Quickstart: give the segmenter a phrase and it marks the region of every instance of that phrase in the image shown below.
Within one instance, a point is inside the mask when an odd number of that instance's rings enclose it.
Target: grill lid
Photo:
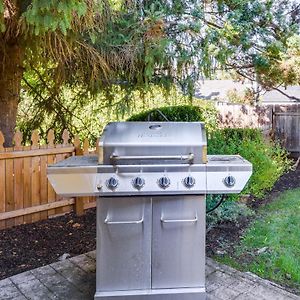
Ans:
[[[206,146],[207,144],[204,123],[198,122],[114,122],[108,124],[105,128],[99,143],[99,164],[125,165],[138,164],[144,164],[181,163],[206,163]]]

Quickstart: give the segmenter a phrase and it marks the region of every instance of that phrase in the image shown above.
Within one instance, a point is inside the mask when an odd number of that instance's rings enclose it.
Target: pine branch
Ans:
[[[292,100],[294,100],[298,102],[300,102],[300,98],[293,96],[288,94],[276,87],[273,87],[272,89],[277,91],[286,97]]]

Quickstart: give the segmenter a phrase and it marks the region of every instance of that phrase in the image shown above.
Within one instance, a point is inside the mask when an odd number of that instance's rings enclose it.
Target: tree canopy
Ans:
[[[71,88],[83,97],[104,90],[107,94],[106,101],[112,101],[116,85],[126,91],[125,102],[133,90],[145,91],[152,85],[159,85],[168,91],[174,84],[180,86],[184,93],[192,95],[195,83],[199,78],[208,77],[220,70],[233,71],[239,75],[257,81],[267,88],[299,81],[298,72],[292,61],[299,46],[299,41],[296,37],[299,31],[300,5],[296,2],[284,0],[196,0],[174,1],[140,0],[135,1],[125,0],[0,0],[0,59],[2,66],[0,70],[0,128],[8,134],[14,129],[16,112],[22,84],[24,92],[30,93],[48,113],[59,112],[68,113],[62,102],[62,92],[65,87]]]

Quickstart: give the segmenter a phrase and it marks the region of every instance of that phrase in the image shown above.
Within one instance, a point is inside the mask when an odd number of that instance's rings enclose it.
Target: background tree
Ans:
[[[85,36],[92,36],[95,29],[102,30],[104,21],[109,13],[109,9],[105,2],[90,0],[0,0],[0,61],[1,65],[0,72],[0,128],[6,136],[6,145],[10,145],[15,125],[18,103],[20,99],[21,81],[25,70],[44,70],[49,68],[53,70],[51,79],[59,86],[65,81],[69,73],[77,74],[77,80],[84,76],[88,80],[99,78],[103,81],[107,81],[109,76],[109,67],[103,57],[85,40]]]
[[[200,1],[196,0],[174,1],[142,0],[133,1],[61,0],[38,0],[16,1],[0,0],[1,24],[2,31],[0,56],[2,63],[0,78],[0,129],[4,131],[9,141],[15,124],[15,118],[23,75],[23,92],[31,95],[41,109],[40,115],[56,113],[57,123],[63,124],[68,122],[67,116],[73,113],[64,104],[64,93],[66,88],[71,89],[76,95],[78,105],[91,100],[92,95],[104,90],[106,96],[103,100],[119,109],[128,108],[135,98],[130,96],[136,90],[140,90],[142,97],[152,85],[160,85],[167,91],[174,85],[181,87],[184,93],[193,95],[195,83],[201,78],[210,76],[219,70],[233,71],[246,78],[257,78],[262,82],[271,77],[270,66],[280,61],[279,53],[287,52],[290,38],[299,32],[299,5],[293,1],[279,0],[222,0]],[[122,101],[113,102],[117,86],[125,92]]]

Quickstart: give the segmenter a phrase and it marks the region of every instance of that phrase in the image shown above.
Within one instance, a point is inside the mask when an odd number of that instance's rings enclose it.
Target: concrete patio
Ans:
[[[77,300],[92,299],[95,291],[95,250],[88,253],[32,270],[22,273],[0,281],[0,299],[26,300],[27,299],[45,300],[50,299],[68,299]],[[250,273],[243,273],[226,266],[217,263],[210,259],[207,259],[207,282],[208,300],[229,300],[233,299],[238,300],[300,300],[300,297],[288,292],[283,288],[269,281],[260,278]]]

